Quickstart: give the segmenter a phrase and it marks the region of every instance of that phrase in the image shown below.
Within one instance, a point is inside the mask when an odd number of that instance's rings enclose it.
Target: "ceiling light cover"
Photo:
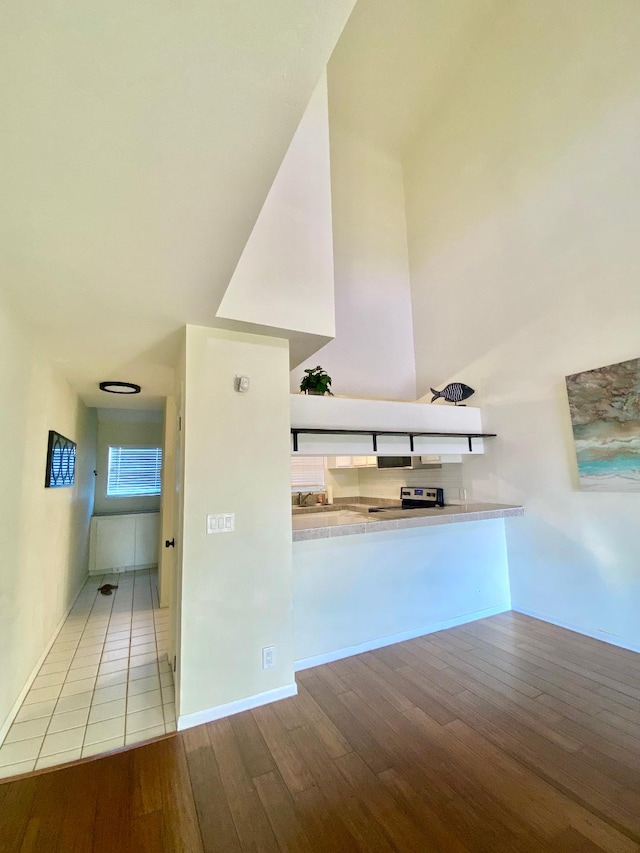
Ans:
[[[138,394],[141,390],[141,386],[130,382],[110,381],[99,382],[100,390],[110,393],[121,394]]]

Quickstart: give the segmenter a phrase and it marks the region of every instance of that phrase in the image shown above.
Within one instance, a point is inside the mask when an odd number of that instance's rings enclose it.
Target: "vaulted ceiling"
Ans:
[[[311,94],[353,6],[354,0],[241,0],[193,0],[178,4],[164,0],[119,0],[88,4],[80,0],[20,2],[9,0],[0,9],[0,115],[0,281],[4,296],[88,403],[98,404],[95,383],[100,379],[125,378],[144,384],[149,405],[171,390],[171,372],[179,330],[185,323],[208,324],[213,317],[266,195]]]
[[[505,0],[359,0],[347,24],[329,64],[329,86],[331,119],[339,121],[383,149],[391,156],[400,159],[416,133],[434,116],[439,104],[452,84]]]
[[[106,405],[95,386],[100,379],[129,379],[145,386],[143,404],[156,407],[172,387],[172,369],[182,326],[186,323],[210,325],[304,109],[352,11],[355,0],[194,0],[181,4],[158,0],[113,0],[102,3],[7,0],[0,11],[0,280],[3,295],[89,405]],[[398,157],[419,125],[432,114],[457,68],[501,0],[360,0],[329,64],[331,118],[352,126]]]

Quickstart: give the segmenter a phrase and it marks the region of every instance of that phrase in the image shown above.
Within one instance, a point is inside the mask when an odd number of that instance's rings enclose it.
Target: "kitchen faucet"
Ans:
[[[299,506],[305,506],[305,502],[307,498],[312,497],[314,493],[312,491],[307,493],[299,492],[298,495],[298,500]]]

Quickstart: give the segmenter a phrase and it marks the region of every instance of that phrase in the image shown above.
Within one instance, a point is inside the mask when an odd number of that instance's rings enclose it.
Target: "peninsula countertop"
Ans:
[[[428,508],[409,510],[391,509],[376,513],[369,513],[370,506],[383,505],[387,502],[368,499],[366,503],[359,501],[309,508],[293,508],[293,541],[300,541],[348,535],[364,534],[403,529],[501,518],[525,515],[523,506],[492,503],[467,503],[463,505],[454,504],[439,508]]]

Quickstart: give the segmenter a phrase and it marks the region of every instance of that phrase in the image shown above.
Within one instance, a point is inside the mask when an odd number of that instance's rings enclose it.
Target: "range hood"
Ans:
[[[429,456],[377,456],[377,465],[378,469],[408,469],[413,470],[436,469],[441,469],[442,467],[439,457]]]

